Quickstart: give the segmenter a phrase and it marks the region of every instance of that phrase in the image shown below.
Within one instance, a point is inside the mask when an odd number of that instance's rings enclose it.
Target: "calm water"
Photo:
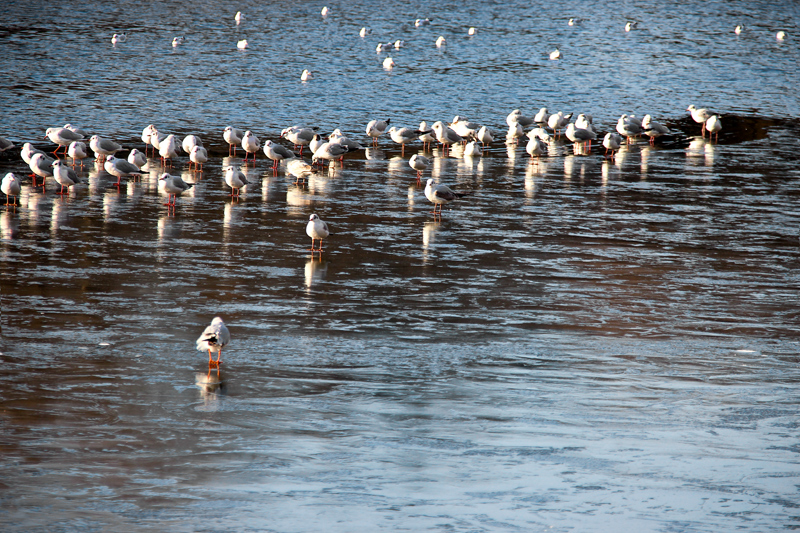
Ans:
[[[43,130],[69,122],[141,150],[140,131],[150,122],[175,135],[199,134],[214,155],[201,174],[189,171],[183,156],[170,171],[196,184],[170,211],[157,185],[158,159],[143,178],[120,186],[89,159],[79,173],[86,181],[60,198],[51,179],[44,194],[25,178],[19,207],[0,210],[2,308],[0,430],[0,519],[8,531],[774,531],[800,528],[798,384],[800,377],[798,122],[798,7],[795,3],[695,2],[662,8],[660,3],[502,3],[332,3],[329,17],[319,16],[324,4],[250,3],[198,2],[48,4],[0,7],[2,137],[52,150]],[[436,219],[407,162],[419,145],[402,152],[388,138],[299,184],[263,159],[245,168],[253,184],[232,201],[221,170],[242,160],[227,157],[220,131],[229,123],[275,141],[282,128],[297,123],[341,128],[366,144],[363,128],[371,118],[390,117],[397,126],[452,119],[457,113],[494,128],[499,138],[481,159],[433,149],[428,176],[469,194]],[[674,130],[653,147],[640,140],[609,161],[597,146],[586,156],[559,140],[537,165],[521,148],[504,144],[505,116],[515,107],[531,114],[540,108],[591,113],[603,133],[624,113],[652,114]],[[193,343],[215,314],[225,318],[233,337],[220,375],[206,373],[206,356]],[[725,127],[717,144],[702,140],[685,110],[691,102],[720,112]],[[310,256],[304,222],[316,211],[333,229],[322,258]],[[0,173],[27,174],[17,150],[0,155]],[[377,55],[376,43],[405,39],[404,48]],[[125,31],[129,39],[113,48],[110,35]],[[380,66],[390,54],[398,65],[389,73]],[[309,84],[298,81],[304,67],[315,73]],[[434,22],[417,30],[412,21],[426,16]],[[239,29],[232,18],[238,9],[247,15]],[[444,50],[432,45],[440,34],[448,40]],[[546,59],[557,46],[565,59]]]

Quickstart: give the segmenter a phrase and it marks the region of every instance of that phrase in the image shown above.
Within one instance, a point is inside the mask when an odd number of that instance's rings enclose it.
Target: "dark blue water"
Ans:
[[[324,4],[93,3],[11,5],[0,8],[1,136],[53,150],[43,131],[70,122],[134,148],[149,122],[168,134],[199,134],[213,153],[203,172],[191,172],[184,154],[168,170],[195,185],[168,210],[157,178],[163,170],[156,157],[141,180],[124,180],[121,187],[90,158],[78,172],[84,182],[60,198],[51,179],[45,192],[33,187],[17,148],[0,155],[0,172],[24,176],[20,205],[0,210],[1,317],[0,520],[8,531],[772,531],[798,528],[799,249],[797,4],[748,2],[608,3],[331,3],[329,17],[319,15]],[[407,160],[421,145],[400,149],[387,138],[300,183],[263,160],[244,168],[252,182],[235,201],[221,178],[240,158],[223,158],[222,130],[228,123],[277,142],[280,129],[298,123],[345,130],[366,145],[365,123],[380,116],[402,126],[453,118],[457,113],[493,128],[499,138],[480,159],[433,149],[427,177],[469,194],[435,218]],[[593,114],[599,130],[608,132],[622,113],[651,114],[674,131],[651,146],[641,139],[609,160],[599,146],[582,156],[560,139],[537,164],[520,147],[504,144],[506,114],[517,107],[530,114],[542,108]],[[233,336],[221,371],[209,372],[193,341],[216,315],[223,316]],[[685,109],[693,103],[722,114],[720,141],[703,139]],[[316,212],[332,227],[322,257],[310,255],[304,223]],[[378,55],[375,45],[403,39],[405,47]],[[388,73],[380,64],[389,55],[398,65]],[[111,36],[122,31],[128,39],[112,48]],[[414,19],[427,17],[433,24],[415,29]],[[238,9],[247,17],[238,29],[233,18]],[[557,46],[564,59],[547,59]],[[315,77],[301,84],[303,68]]]

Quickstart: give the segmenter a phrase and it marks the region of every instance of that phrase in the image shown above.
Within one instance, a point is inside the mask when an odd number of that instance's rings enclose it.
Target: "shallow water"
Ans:
[[[167,132],[200,134],[214,155],[201,174],[188,171],[184,156],[170,170],[196,185],[169,211],[157,186],[158,160],[141,180],[116,181],[89,161],[80,173],[86,182],[59,198],[51,180],[44,194],[25,178],[19,207],[0,210],[2,354],[0,517],[8,530],[333,531],[769,531],[798,528],[798,234],[796,45],[796,6],[729,2],[671,6],[669,13],[648,2],[609,12],[603,3],[583,2],[579,13],[561,5],[453,3],[389,5],[376,14],[366,2],[335,5],[324,20],[317,5],[282,4],[224,7],[199,1],[189,16],[175,4],[118,4],[109,11],[90,1],[65,11],[50,3],[27,15],[14,5],[0,35],[6,54],[2,136],[52,149],[41,137],[46,127],[71,122],[139,149],[138,133],[151,121]],[[235,200],[221,178],[223,168],[242,161],[226,158],[220,131],[228,122],[276,141],[280,129],[299,121],[360,135],[368,119],[385,115],[401,126],[464,114],[503,133],[505,116],[516,106],[531,113],[541,106],[591,114],[605,132],[621,113],[652,113],[675,131],[652,147],[641,141],[609,160],[597,146],[587,157],[559,140],[537,164],[520,148],[496,141],[481,159],[434,149],[426,175],[469,194],[436,219],[406,160],[419,146],[402,152],[388,140],[300,183],[263,161],[245,167],[252,184]],[[216,314],[224,317],[233,337],[220,374],[209,372],[193,341]],[[703,140],[683,109],[693,102],[721,111],[725,127],[718,142]],[[314,211],[332,226],[322,258],[310,256],[304,223]],[[376,42],[405,38],[391,73],[381,70]],[[17,151],[0,155],[0,172],[26,173]],[[126,29],[129,40],[112,49],[109,35]],[[790,35],[784,44],[774,40],[776,19]],[[417,31],[411,22],[427,15],[434,24]],[[545,59],[555,45],[565,54],[560,62]],[[232,22],[237,8],[248,16],[241,29]],[[298,82],[303,67],[315,72],[311,83]],[[449,40],[445,51],[431,44],[440,33]],[[187,39],[176,51],[168,43],[179,33]],[[244,53],[234,47],[243,36],[252,44]],[[640,22],[628,35],[621,29],[628,19]],[[362,41],[356,34],[366,24],[374,33]],[[80,55],[76,71],[63,60]]]

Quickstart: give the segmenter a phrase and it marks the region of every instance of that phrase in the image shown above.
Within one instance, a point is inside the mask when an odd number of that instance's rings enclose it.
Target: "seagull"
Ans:
[[[237,26],[241,24],[241,22],[243,22],[245,18],[244,14],[241,13],[241,11],[237,11],[234,18]]]
[[[54,143],[58,145],[52,154],[56,154],[59,148],[63,147],[66,154],[67,148],[73,141],[80,141],[85,137],[69,129],[61,127],[57,128],[47,128],[45,138],[49,138]]]
[[[202,165],[208,161],[208,154],[207,149],[201,146],[194,146],[189,154],[190,163],[194,163],[196,170],[198,166],[202,172]]]
[[[399,39],[394,42],[394,48],[399,50],[399,49],[405,45],[405,41]]]
[[[169,135],[161,133],[154,127],[149,138],[149,143],[154,149],[154,155],[160,148],[160,143]]]
[[[549,133],[542,127],[538,127],[529,131],[526,135],[529,139],[537,138],[546,143],[548,143],[551,141],[551,137]]]
[[[436,46],[440,48],[446,44],[446,41],[444,37],[443,36],[439,36],[436,41]]]
[[[281,131],[281,136],[291,142],[295,145],[295,150],[299,145],[300,149],[300,155],[302,155],[303,147],[308,146],[315,135],[315,128],[308,128],[297,126],[292,126]]]
[[[241,144],[246,153],[244,160],[246,162],[249,154],[253,154],[253,161],[255,162],[256,158],[256,154],[261,145],[259,140],[251,131],[247,130],[241,140]]]
[[[718,115],[713,115],[706,121],[705,126],[710,136],[714,134],[717,141],[719,132],[722,128],[721,120]]]
[[[163,205],[174,207],[178,195],[191,188],[194,184],[188,184],[179,176],[173,176],[165,172],[159,179],[159,181],[164,181],[164,189],[168,194],[168,203]]]
[[[473,36],[476,34],[477,30],[475,27],[470,27],[468,31],[468,35]]]
[[[201,139],[196,135],[188,135],[183,139],[181,147],[185,153],[190,154],[192,150],[195,146],[203,146]]]
[[[325,142],[316,150],[314,152],[312,158],[312,164],[321,159],[329,160],[332,164],[334,160],[338,159],[341,160],[344,154],[348,152],[349,148],[345,145],[334,142]]]
[[[389,42],[385,43],[379,43],[376,47],[376,52],[379,54],[384,51],[390,50],[393,46],[393,43]]]
[[[286,160],[286,172],[296,177],[296,182],[312,173],[313,173],[313,167],[300,158],[295,158]]]
[[[45,155],[44,152],[36,148],[30,143],[24,143],[21,152],[21,157],[26,163],[30,165],[32,159],[35,154],[39,153]]]
[[[90,148],[93,150],[99,161],[105,159],[106,156],[113,155],[122,149],[120,145],[113,141],[102,138],[98,135],[93,135],[90,139]]]
[[[396,63],[394,62],[392,57],[388,57],[384,59],[382,64],[384,69],[387,70],[391,70],[395,65],[396,67]]]
[[[322,139],[321,134],[314,134],[311,140],[308,145],[312,155],[322,146],[327,142]]]
[[[478,131],[476,135],[477,139],[485,146],[492,143],[493,139],[492,133],[486,126],[482,126]]]
[[[526,151],[532,158],[534,157],[538,158],[547,151],[547,147],[543,141],[536,137],[531,137],[526,146]]]
[[[615,152],[621,147],[622,138],[619,134],[612,132],[608,132],[605,136],[602,143],[606,150],[606,155],[610,149],[611,153],[611,158],[614,158]]]
[[[737,25],[734,30],[734,33],[737,35],[741,34],[744,28],[742,25]]]
[[[177,158],[177,142],[173,133],[165,137],[164,139],[159,142],[159,153],[162,160],[162,164],[166,164],[166,160],[169,159]]]
[[[578,128],[574,123],[571,123],[567,126],[565,134],[569,140],[575,143],[582,143],[585,147],[588,143],[588,147],[591,148],[591,141],[597,138],[597,136],[595,132],[589,129]]]
[[[371,33],[371,29],[363,26],[359,32],[359,36],[363,38],[370,34]]]
[[[7,139],[3,137],[0,137],[0,153],[4,152],[11,149],[15,146],[12,142]]]
[[[279,144],[275,143],[270,140],[266,140],[263,146],[263,150],[266,156],[273,161],[273,169],[277,169],[279,162],[285,159],[294,158],[295,154],[290,150]]]
[[[515,109],[508,115],[506,119],[506,123],[510,126],[515,123],[518,123],[524,127],[533,124],[534,120],[530,118],[523,115],[519,109]]]
[[[418,129],[424,133],[418,137],[423,143],[423,150],[427,147],[432,143],[436,141],[436,138],[434,134],[432,129],[428,127],[426,121],[421,121]]]
[[[778,31],[776,34],[776,39],[779,41],[784,41],[786,37],[786,32],[784,31]]]
[[[373,119],[367,124],[366,129],[366,134],[373,138],[373,145],[377,146],[377,138],[383,135],[390,122],[390,119],[382,120],[377,119]]]
[[[330,9],[326,6],[324,6],[321,11],[321,15],[324,17],[326,17],[329,13],[330,15]]]
[[[123,42],[126,40],[126,34],[122,33],[123,34],[115,34],[117,33],[113,34],[112,39],[111,38],[112,45],[116,46],[116,44]]]
[[[136,166],[140,169],[147,163],[146,155],[137,149],[132,149],[127,158],[128,162]]]
[[[76,172],[72,168],[68,167],[64,161],[60,160],[57,160],[52,163],[53,175],[54,179],[61,185],[61,191],[57,194],[64,195],[64,187],[68,188],[73,185],[80,182]]]
[[[655,138],[670,132],[669,128],[655,121],[653,121],[651,115],[648,114],[643,117],[642,126],[644,133],[650,137],[650,144],[654,144]]]
[[[434,181],[431,177],[427,182],[425,189],[425,195],[429,201],[434,204],[434,209],[433,213],[437,214],[436,206],[440,207],[438,213],[441,214],[441,210],[443,205],[452,201],[465,195],[464,193],[458,193],[453,191],[445,185],[439,184],[434,185]]]
[[[182,36],[177,36],[173,38],[172,43],[172,47],[177,47],[184,42],[184,37]]]
[[[704,136],[705,130],[705,123],[711,116],[710,112],[706,108],[699,109],[694,105],[690,105],[687,109],[691,114],[693,120],[698,123],[702,124],[701,134]]]
[[[196,342],[197,350],[202,352],[207,350],[209,355],[209,368],[218,368],[221,363],[221,356],[222,348],[230,343],[230,333],[222,318],[216,316],[212,322],[203,332]],[[212,360],[212,350],[218,353],[216,361]]]
[[[301,74],[301,80],[302,82],[306,82],[312,78],[312,74],[310,70],[304,69]]]
[[[454,131],[465,139],[475,137],[478,129],[480,129],[480,125],[458,115],[457,114],[449,125]]]
[[[515,122],[510,125],[506,136],[507,142],[518,143],[519,139],[525,135],[524,129],[520,123]]]
[[[226,183],[231,189],[231,196],[239,197],[240,189],[246,186],[250,183],[244,173],[232,167],[227,167],[224,179]]]
[[[309,216],[309,221],[306,226],[306,232],[308,236],[312,238],[312,244],[311,249],[312,253],[316,251],[322,253],[322,240],[329,236],[329,229],[327,223],[320,219],[316,213]],[[314,244],[315,240],[319,240],[319,248],[314,249]]]
[[[21,191],[20,182],[13,173],[8,172],[4,177],[0,185],[0,189],[6,196],[6,206],[11,205],[16,205],[17,201],[16,197],[18,197]],[[14,203],[10,205],[9,199],[14,196]]]
[[[398,144],[401,144],[401,154],[404,154],[404,145],[418,138],[419,135],[424,132],[407,127],[399,128],[392,126],[387,132],[393,141]]]
[[[425,169],[430,165],[429,159],[424,156],[420,154],[416,154],[411,156],[409,160],[409,166],[417,171],[417,181],[419,182]]]
[[[233,155],[235,156],[236,147],[241,144],[243,135],[244,135],[242,131],[238,129],[231,126],[227,126],[223,132],[223,137],[225,141],[229,144],[229,155],[231,155],[231,147],[233,150]]]
[[[431,21],[427,18],[423,19],[416,19],[415,23],[415,27],[419,27],[427,25],[429,25]]]
[[[570,26],[574,26],[575,24],[575,20],[574,18],[570,18],[568,21],[568,25]]]
[[[146,153],[147,153],[148,147],[151,146],[151,135],[157,134],[157,130],[155,125],[151,124],[143,129],[141,137],[142,140],[145,144]]]
[[[108,173],[118,178],[116,185],[119,185],[122,177],[137,175],[141,176],[141,169],[137,166],[126,159],[122,159],[111,155],[106,160],[103,167]]]
[[[582,113],[578,115],[575,121],[576,128],[587,129],[596,134],[593,124],[593,120],[592,116]]]
[[[562,111],[557,112],[559,113],[551,114],[548,120],[548,125],[554,132],[559,137],[559,130],[564,127],[568,124],[572,114],[564,115]]]
[[[244,50],[248,48],[248,42],[246,39],[242,39],[237,42],[237,48],[241,50]]]
[[[616,126],[616,130],[618,133],[626,138],[626,144],[630,142],[630,139],[642,133],[642,128],[635,120],[631,120],[629,116],[624,113],[619,119]]]
[[[546,124],[549,118],[548,111],[546,107],[542,107],[537,113],[534,118],[534,122],[538,124]]]
[[[341,130],[337,127],[329,136],[329,141],[332,143],[336,143],[346,145],[349,151],[359,150],[365,148],[359,143],[349,138],[343,134]]]
[[[549,54],[549,59],[552,60],[557,60],[561,58],[561,52],[557,48]]]
[[[443,144],[443,146],[446,153],[448,145],[459,143],[465,140],[451,128],[440,121],[436,121],[432,126],[432,130],[434,131],[437,141]]]
[[[483,155],[481,146],[478,141],[470,141],[466,146],[464,150],[464,157],[479,157]]]
[[[46,157],[43,153],[39,152],[34,154],[31,158],[29,166],[34,175],[34,186],[36,186],[35,181],[35,176],[43,177],[42,186],[44,189],[46,177],[53,177],[53,164],[55,161]]]
[[[82,159],[86,158],[88,154],[86,150],[86,143],[79,141],[73,141],[69,146],[67,150],[67,155],[73,159],[73,167],[76,161],[80,161],[82,167],[83,166]]]
[[[635,22],[627,22],[624,29],[625,29],[625,32],[629,32],[639,23]]]

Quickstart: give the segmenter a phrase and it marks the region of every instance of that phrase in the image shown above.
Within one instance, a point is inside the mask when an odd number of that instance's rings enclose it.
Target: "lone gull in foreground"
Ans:
[[[309,216],[309,221],[306,226],[306,232],[308,236],[312,238],[312,242],[311,249],[312,253],[316,251],[322,253],[322,240],[329,236],[329,229],[327,223],[321,220],[317,214],[313,214]],[[319,248],[314,249],[314,244],[315,240],[319,240]]]
[[[434,205],[434,209],[433,213],[437,214],[437,206],[439,207],[438,214],[441,214],[441,210],[443,205],[452,201],[465,195],[464,193],[455,192],[445,185],[439,184],[434,184],[434,180],[432,178],[427,180],[427,184],[425,190],[425,195]]]
[[[221,357],[222,348],[230,343],[230,333],[222,318],[216,316],[212,322],[203,332],[196,342],[197,351],[208,351],[209,357],[209,368],[218,368],[222,362]],[[218,352],[216,362],[212,358],[212,352]]]
[[[21,191],[20,182],[13,173],[7,173],[0,184],[0,189],[6,196],[6,201],[5,205],[11,205],[8,200],[12,197],[14,197],[14,201],[13,205],[16,205],[16,197],[18,197]]]

